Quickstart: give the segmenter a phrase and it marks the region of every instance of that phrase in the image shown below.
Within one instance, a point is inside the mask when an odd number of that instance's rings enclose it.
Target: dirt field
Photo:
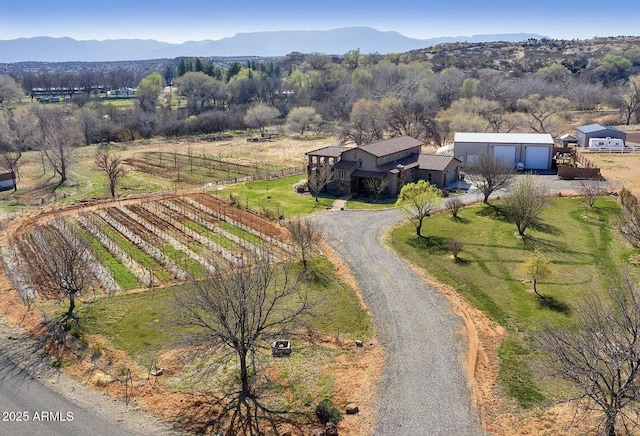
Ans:
[[[627,154],[615,153],[590,153],[585,156],[596,166],[599,167],[604,178],[613,181],[617,181],[619,185],[618,189],[624,186],[631,190],[635,195],[640,195],[640,153]]]

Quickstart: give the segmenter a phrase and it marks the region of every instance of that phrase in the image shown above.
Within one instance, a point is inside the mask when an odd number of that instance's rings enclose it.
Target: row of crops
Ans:
[[[129,204],[111,206],[50,219],[41,219],[25,231],[13,237],[10,244],[2,249],[2,256],[14,285],[25,299],[31,299],[41,292],[36,272],[56,246],[62,243],[71,245],[79,239],[86,241],[90,247],[80,260],[91,272],[91,288],[109,292],[154,286],[187,280],[191,277],[199,277],[238,265],[242,260],[243,254],[250,250],[275,258],[293,253],[294,249],[285,242],[285,233],[281,227],[251,212],[233,207],[219,198],[202,193],[197,193]]]
[[[155,175],[160,174],[164,177],[174,182],[180,182],[192,184],[200,184],[222,182],[233,182],[253,180],[271,179],[296,174],[301,174],[306,171],[306,167],[273,168],[257,162],[252,165],[241,164],[214,157],[172,152],[147,152],[135,153],[133,157],[125,160],[127,165],[143,172]]]

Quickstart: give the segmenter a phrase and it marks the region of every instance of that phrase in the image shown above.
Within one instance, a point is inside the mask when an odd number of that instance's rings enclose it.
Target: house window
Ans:
[[[344,180],[348,179],[347,178],[347,171],[343,169],[340,169],[339,172],[339,179]]]

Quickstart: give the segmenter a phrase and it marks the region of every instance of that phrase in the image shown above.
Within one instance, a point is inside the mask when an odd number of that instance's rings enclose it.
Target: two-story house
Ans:
[[[308,163],[307,170],[309,175],[322,165],[330,165],[333,169],[333,181],[327,185],[327,191],[342,194],[366,192],[368,188],[368,180],[373,179],[385,182],[387,195],[396,195],[404,184],[423,179],[428,181],[439,187],[443,187],[456,181],[459,176],[460,161],[452,156],[445,156],[421,153],[423,142],[407,136],[401,136],[357,147],[351,147],[331,146],[312,151],[306,153]]]

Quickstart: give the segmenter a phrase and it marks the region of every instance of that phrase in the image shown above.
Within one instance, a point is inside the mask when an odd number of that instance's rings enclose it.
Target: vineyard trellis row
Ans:
[[[296,253],[295,248],[284,241],[287,234],[281,227],[251,212],[234,207],[221,199],[201,192],[179,196],[142,201],[136,203],[81,210],[76,214],[67,214],[62,222],[60,218],[52,220],[38,219],[22,233],[12,237],[10,245],[0,250],[9,277],[23,299],[30,301],[41,295],[33,277],[39,262],[47,262],[48,234],[57,235],[69,241],[79,237],[94,239],[91,243],[104,248],[103,254],[97,255],[96,248],[89,250],[82,260],[92,271],[94,286],[108,292],[114,292],[121,289],[111,270],[100,263],[100,258],[120,262],[142,286],[149,287],[188,280],[198,266],[200,273],[215,273],[220,268],[239,264],[245,251],[250,249],[274,260]]]
[[[249,165],[204,155],[186,154],[174,152],[153,152],[147,151],[134,153],[133,157],[125,160],[126,164],[135,168],[140,171],[155,175],[162,174],[172,180],[194,184],[203,184],[207,186],[256,180],[266,180],[306,173],[306,167],[302,165],[277,169],[271,168],[259,162]]]

